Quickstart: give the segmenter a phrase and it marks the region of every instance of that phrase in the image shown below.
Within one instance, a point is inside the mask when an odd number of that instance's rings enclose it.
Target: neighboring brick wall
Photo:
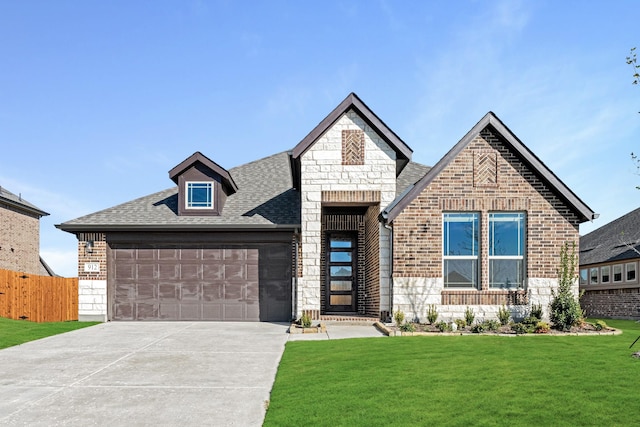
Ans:
[[[626,318],[631,319],[640,319],[640,288],[623,288],[620,289],[586,290],[580,300],[583,309],[588,317]]]
[[[345,205],[355,205],[372,201],[362,202],[363,197],[366,201],[377,197],[378,209],[388,206],[395,199],[396,173],[396,154],[355,111],[351,110],[345,114],[308,149],[301,157],[301,236],[303,261],[303,273],[298,282],[298,315],[304,310],[319,310],[321,306],[321,221],[324,192],[326,198],[333,200],[339,199],[349,194],[356,199],[349,202],[343,201]],[[350,165],[343,165],[343,130],[363,131],[364,138],[364,164]],[[381,257],[380,273],[379,271],[381,292],[388,292],[389,263]],[[388,249],[389,242],[385,240],[381,231],[380,242],[380,253]],[[334,206],[335,202],[324,201]]]
[[[443,286],[442,273],[442,212],[447,211],[474,211],[480,213],[481,240],[480,248],[481,292],[495,292],[488,289],[489,278],[488,267],[488,212],[493,211],[525,211],[527,224],[527,248],[526,253],[528,285],[531,296],[529,303],[542,303],[548,300],[547,291],[541,288],[548,285],[554,286],[559,259],[560,248],[564,242],[572,242],[578,245],[579,239],[578,229],[579,220],[561,200],[501,142],[497,136],[486,129],[462,151],[393,222],[394,237],[394,293],[401,297],[393,305],[399,304],[411,311],[412,303],[407,300],[410,288],[419,293],[426,292],[425,303],[443,304],[450,301],[449,297],[442,297]],[[456,304],[477,304],[477,297],[455,298]],[[415,288],[417,281],[432,279],[426,289],[421,285]],[[483,165],[484,171],[478,171],[479,164]],[[417,307],[414,300],[414,308],[424,310],[423,306]],[[493,164],[492,152],[497,154]],[[414,296],[415,301],[421,298]]]
[[[39,216],[30,214],[0,202],[0,269],[4,269],[33,274],[40,274],[40,264],[39,245],[40,241],[39,232]]]

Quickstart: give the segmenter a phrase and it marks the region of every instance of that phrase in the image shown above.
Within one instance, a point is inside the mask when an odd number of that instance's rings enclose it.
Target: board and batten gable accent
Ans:
[[[302,276],[298,282],[298,316],[303,312],[317,313],[321,306],[321,224],[323,200],[329,204],[376,204],[379,215],[381,207],[387,206],[395,197],[396,173],[396,152],[355,110],[350,109],[336,120],[333,125],[320,135],[316,141],[308,146],[300,156],[301,198],[301,216]],[[363,164],[343,164],[343,134],[345,130],[363,134],[364,143]],[[380,256],[380,267],[379,276],[381,293],[388,296],[389,278],[389,257]],[[379,251],[389,250],[389,231],[380,224],[376,224],[379,229]],[[389,301],[380,300],[380,305],[384,307]]]
[[[409,316],[424,318],[429,304],[436,304],[443,319],[462,318],[467,305],[473,305],[476,313],[482,317],[495,317],[499,306],[510,304],[514,317],[524,313],[529,304],[541,304],[546,309],[551,297],[551,289],[557,286],[557,272],[560,248],[566,242],[578,244],[579,236],[578,230],[581,219],[561,197],[506,144],[498,133],[490,127],[486,127],[457,153],[428,184],[393,220],[394,256],[393,274],[394,280],[394,307],[404,311]],[[526,213],[526,291],[507,292],[489,289],[488,214],[493,211],[514,211]],[[480,245],[479,261],[481,290],[465,291],[444,289],[442,231],[443,212],[472,211],[480,214]],[[484,166],[479,169],[478,159],[483,159]],[[495,175],[491,161],[495,155]]]

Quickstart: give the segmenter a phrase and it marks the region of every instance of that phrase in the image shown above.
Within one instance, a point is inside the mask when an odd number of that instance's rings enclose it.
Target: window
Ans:
[[[613,266],[613,281],[616,282],[621,282],[622,280],[622,265],[620,264],[618,264]]]
[[[591,268],[590,271],[590,284],[598,284],[599,275],[598,274],[598,268]]]
[[[610,266],[603,266],[600,271],[601,275],[601,283],[609,283],[610,281]]]
[[[444,285],[449,288],[478,288],[478,252],[479,230],[479,213],[444,213],[443,218],[443,253]]]
[[[588,269],[581,269],[580,272],[580,284],[583,285],[587,284],[588,278]]]
[[[186,208],[191,209],[213,209],[213,184],[210,182],[187,182],[186,185],[187,189],[186,200]]]
[[[513,288],[522,287],[524,283],[524,262],[525,236],[525,213],[489,213],[489,288]]]
[[[637,263],[633,262],[632,263],[628,263],[625,265],[626,273],[626,281],[629,282],[634,282],[636,279],[636,264]]]

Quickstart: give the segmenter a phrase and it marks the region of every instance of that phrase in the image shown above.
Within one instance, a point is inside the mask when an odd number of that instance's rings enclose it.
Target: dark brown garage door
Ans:
[[[110,319],[115,320],[206,320],[229,321],[287,321],[291,319],[291,246],[286,244],[272,244],[214,247],[186,245],[165,245],[157,244],[141,247],[130,244],[111,244],[111,261],[114,267],[109,277],[110,305]]]

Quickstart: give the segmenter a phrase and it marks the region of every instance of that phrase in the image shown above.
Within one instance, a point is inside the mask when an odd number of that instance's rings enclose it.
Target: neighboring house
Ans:
[[[503,304],[519,317],[534,303],[548,304],[552,288],[557,285],[556,272],[561,245],[567,241],[578,244],[580,224],[597,216],[549,170],[494,114],[490,112],[432,168],[411,161],[411,148],[352,93],[290,151],[281,153],[228,170],[197,152],[168,172],[178,186],[58,225],[60,229],[76,234],[79,241],[80,318],[108,320],[220,320],[287,321],[306,313],[315,319],[389,319],[394,310],[402,310],[411,318],[424,318],[429,305],[435,303],[442,319],[461,318],[467,305],[481,317],[493,317]]]
[[[581,304],[587,315],[591,317],[632,318],[636,319],[640,318],[640,284],[639,280],[640,242],[640,208],[639,208],[581,237],[580,242],[580,290],[585,292],[581,298]]]
[[[0,269],[10,270],[32,274],[54,276],[53,272],[40,256],[40,217],[50,215],[23,199],[20,195],[16,195],[0,186]]]

